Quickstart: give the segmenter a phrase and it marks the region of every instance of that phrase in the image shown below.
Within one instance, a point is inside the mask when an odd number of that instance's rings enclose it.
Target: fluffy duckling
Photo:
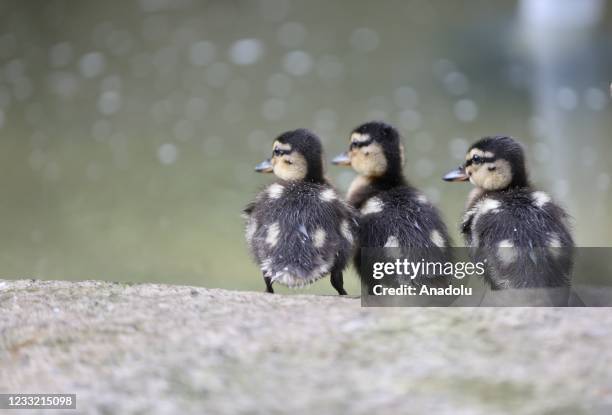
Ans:
[[[262,271],[267,292],[273,293],[272,284],[276,282],[291,287],[308,285],[330,273],[332,285],[341,296],[346,294],[343,285],[343,271],[353,251],[353,244],[356,228],[353,210],[339,198],[336,192],[324,177],[322,146],[319,137],[305,128],[283,133],[274,141],[271,159],[262,162],[254,169],[258,172],[274,173],[278,179],[258,194],[255,200],[245,208],[244,213],[247,221],[246,230],[246,239],[251,251]]]
[[[484,277],[493,289],[516,288],[541,288],[564,287],[569,286],[572,264],[573,241],[567,222],[568,216],[546,193],[533,189],[528,180],[523,150],[520,144],[512,138],[504,136],[482,138],[469,148],[465,163],[456,170],[450,172],[442,178],[447,181],[470,181],[476,188],[470,193],[461,229],[467,245],[471,247],[476,255],[488,262],[488,272]]]
[[[350,166],[359,174],[350,185],[347,195],[347,202],[360,211],[359,235],[355,259],[355,265],[363,282],[370,277],[361,267],[361,247],[375,248],[390,247],[413,248],[421,253],[427,250],[429,259],[446,262],[449,258],[445,251],[450,244],[447,230],[437,210],[423,194],[409,184],[402,173],[403,149],[398,131],[392,126],[382,122],[368,122],[352,130],[349,151],[334,158],[332,164]],[[446,278],[435,277],[427,279],[429,284],[449,282]],[[420,284],[426,281],[418,277],[413,283]]]

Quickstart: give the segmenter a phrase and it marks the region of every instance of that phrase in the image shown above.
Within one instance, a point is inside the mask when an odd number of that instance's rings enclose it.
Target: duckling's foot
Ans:
[[[267,277],[265,276],[263,277],[266,285],[266,289],[265,292],[268,293],[274,293],[274,291],[272,287],[272,282],[270,277]]]
[[[347,295],[347,292],[344,290],[343,285],[343,275],[341,271],[332,271],[331,274],[331,278],[330,276],[332,286],[335,288],[339,295]]]

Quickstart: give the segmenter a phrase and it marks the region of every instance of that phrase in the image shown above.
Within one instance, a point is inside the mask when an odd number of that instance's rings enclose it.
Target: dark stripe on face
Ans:
[[[484,157],[476,155],[473,156],[473,157],[465,162],[464,166],[467,167],[473,164],[480,165],[478,164],[490,163],[495,161],[497,159],[494,157]]]
[[[285,150],[277,148],[276,147],[273,151],[273,155],[275,156],[279,156],[286,155],[291,153],[291,150]]]
[[[351,148],[359,148],[367,146],[371,144],[372,144],[373,140],[372,138],[367,139],[369,140],[363,141],[352,141],[350,145]]]

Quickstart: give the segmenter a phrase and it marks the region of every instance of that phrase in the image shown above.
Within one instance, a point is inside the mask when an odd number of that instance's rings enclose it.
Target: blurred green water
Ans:
[[[2,197],[0,207],[0,276],[4,278],[97,279],[164,282],[244,289],[263,289],[258,270],[250,260],[243,240],[240,210],[271,177],[253,174],[251,167],[269,154],[273,138],[284,130],[307,126],[322,136],[328,158],[345,148],[350,129],[367,119],[384,119],[396,125],[403,134],[407,152],[406,175],[439,205],[458,245],[461,241],[456,230],[469,185],[447,185],[438,179],[446,170],[457,165],[467,144],[485,134],[509,134],[521,138],[527,147],[533,181],[567,207],[574,218],[576,238],[580,245],[605,246],[612,244],[610,211],[611,121],[607,89],[612,71],[610,9],[589,28],[564,27],[558,32],[574,41],[544,44],[559,53],[543,56],[536,46],[543,38],[525,29],[518,2],[452,1],[324,2],[271,1],[245,2],[145,2],[0,2],[0,149]],[[351,172],[329,166],[328,175],[344,191],[352,177]],[[309,288],[308,292],[332,292],[327,280]],[[349,293],[358,291],[353,271],[347,277]]]

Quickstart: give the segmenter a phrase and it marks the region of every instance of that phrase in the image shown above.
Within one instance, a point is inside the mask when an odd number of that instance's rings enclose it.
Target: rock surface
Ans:
[[[166,285],[128,285],[103,282],[19,281],[0,280],[0,392],[77,393],[78,413],[121,414],[347,414],[612,414],[612,312],[608,309],[501,308],[460,309],[434,308],[361,309],[359,299],[300,295],[285,296]]]

